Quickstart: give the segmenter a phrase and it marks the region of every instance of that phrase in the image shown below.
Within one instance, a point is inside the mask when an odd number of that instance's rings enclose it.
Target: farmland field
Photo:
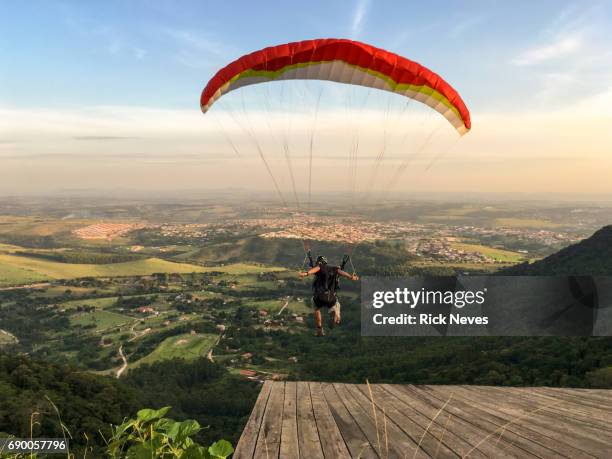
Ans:
[[[451,243],[452,247],[458,250],[462,250],[466,252],[470,252],[479,253],[500,262],[507,262],[514,263],[521,262],[524,258],[522,254],[506,250],[486,246],[478,244],[460,243]]]
[[[91,324],[96,325],[96,331],[103,330],[133,321],[134,319],[128,316],[108,311],[100,310],[95,310],[97,311],[79,313],[70,317],[71,325],[79,325],[86,326]]]
[[[516,218],[498,218],[494,220],[495,226],[502,227],[526,228],[547,229],[557,228],[564,226],[560,223],[556,223],[542,219]]]
[[[5,263],[0,260],[0,287],[19,284],[25,284],[49,280],[50,277],[40,272],[12,265],[11,263]]]
[[[214,344],[218,336],[211,334],[199,334],[195,335],[187,334],[182,334],[165,339],[152,353],[129,365],[133,368],[143,364],[151,364],[158,361],[179,358],[189,360],[204,356]]]
[[[280,268],[258,266],[240,263],[217,267],[204,267],[187,263],[176,263],[157,258],[151,258],[120,263],[104,264],[87,264],[65,263],[31,257],[19,256],[6,253],[0,253],[0,285],[12,285],[52,279],[70,279],[84,277],[129,276],[150,275],[154,273],[179,273],[183,274],[195,272],[200,273],[218,271],[233,275],[274,271],[280,270]]]

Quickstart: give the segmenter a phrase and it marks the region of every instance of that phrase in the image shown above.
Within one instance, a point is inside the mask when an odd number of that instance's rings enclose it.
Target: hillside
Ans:
[[[499,271],[504,275],[612,275],[612,225],[608,225],[595,232],[592,236],[576,244],[567,247],[543,259],[530,264],[524,263]]]
[[[88,435],[90,440],[89,444],[95,448],[103,446],[103,441],[98,434],[98,430],[108,437],[110,424],[119,424],[126,415],[140,408],[138,391],[115,379],[97,376],[80,371],[65,365],[59,365],[33,360],[25,356],[16,356],[0,353],[0,434],[5,433],[28,438],[32,432],[34,437],[63,437],[56,407],[63,422],[69,429],[73,439],[72,446],[85,444],[84,434]],[[30,415],[35,412],[39,413],[33,426],[31,432]]]
[[[272,239],[257,237],[249,237],[235,241],[212,244],[184,254],[174,257],[176,261],[202,263],[259,263],[290,268],[294,269],[302,264],[305,256],[302,241],[295,239]],[[318,255],[325,255],[331,263],[340,263],[342,257],[347,251],[352,253],[358,271],[363,274],[371,272],[374,267],[383,268],[401,266],[415,260],[414,255],[410,254],[402,245],[391,242],[361,243],[353,245],[320,241],[311,242],[311,250],[314,258]]]
[[[94,449],[90,453],[94,457],[101,457],[105,445],[103,437],[109,438],[111,424],[117,425],[143,407],[173,406],[168,415],[177,419],[194,418],[207,427],[194,437],[199,441],[210,442],[223,437],[235,443],[260,388],[254,383],[231,375],[220,366],[203,359],[197,359],[188,363],[175,359],[152,365],[142,365],[123,380],[88,373],[67,365],[59,365],[21,355],[15,356],[0,352],[0,437],[8,434],[23,438],[36,437],[59,438],[63,436],[59,418],[71,434],[70,446],[76,457],[83,457],[85,444]],[[34,426],[30,426],[32,413],[36,413]]]

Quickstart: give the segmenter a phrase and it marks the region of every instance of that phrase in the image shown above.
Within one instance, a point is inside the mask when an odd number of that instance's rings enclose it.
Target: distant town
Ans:
[[[493,228],[471,225],[425,224],[400,221],[373,221],[361,218],[317,217],[296,214],[290,217],[273,218],[236,219],[221,223],[159,224],[137,223],[100,223],[73,230],[74,235],[83,239],[100,239],[111,240],[131,232],[144,229],[156,232],[163,238],[185,242],[190,240],[201,243],[225,236],[240,236],[251,234],[268,239],[292,239],[337,242],[352,244],[379,241],[401,241],[409,252],[426,260],[462,263],[492,264],[506,261],[517,261],[531,256],[528,246],[534,244],[539,246],[555,248],[573,243],[581,239],[579,234],[560,230],[503,226]],[[462,244],[464,240],[480,240],[489,238],[508,239],[526,247],[509,250],[516,255],[512,260],[507,260],[502,254],[484,250],[477,244]],[[130,249],[135,253],[143,248],[139,245],[134,245]],[[498,250],[508,250],[504,246]]]

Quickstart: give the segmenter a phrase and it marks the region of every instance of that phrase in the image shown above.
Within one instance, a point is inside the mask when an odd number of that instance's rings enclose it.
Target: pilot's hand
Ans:
[[[351,280],[355,281],[359,280],[359,278],[356,274],[352,274],[351,279]]]
[[[304,278],[304,277],[308,276],[308,272],[300,272],[299,274],[300,278]]]

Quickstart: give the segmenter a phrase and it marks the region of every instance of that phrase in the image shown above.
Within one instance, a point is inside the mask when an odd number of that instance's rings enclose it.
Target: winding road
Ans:
[[[117,380],[127,368],[128,366],[128,362],[126,357],[123,351],[123,347],[124,346],[120,345],[119,350],[119,354],[121,357],[123,361],[123,365],[117,370],[116,376]]]

